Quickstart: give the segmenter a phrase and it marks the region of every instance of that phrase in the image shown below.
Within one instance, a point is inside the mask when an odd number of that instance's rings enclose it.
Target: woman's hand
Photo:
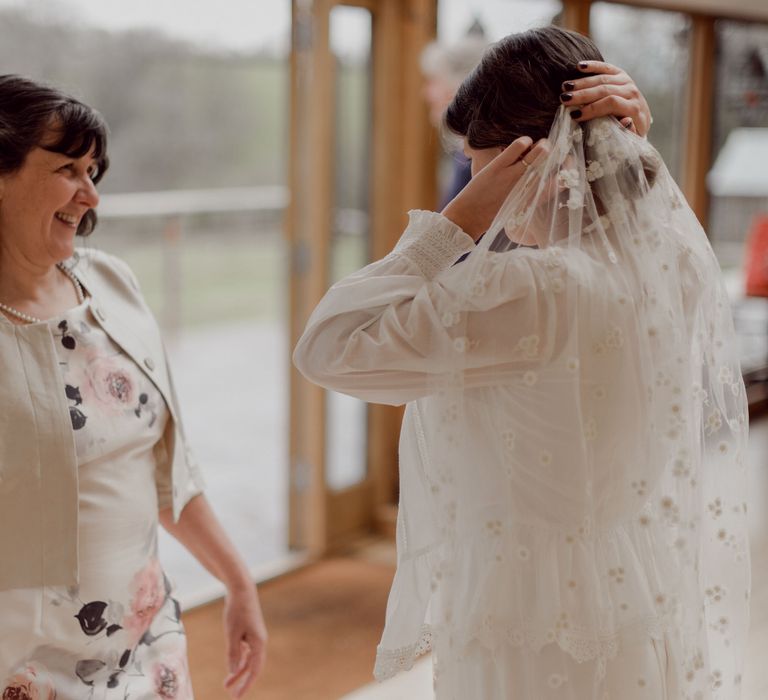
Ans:
[[[532,138],[522,137],[517,139],[479,171],[473,177],[467,185],[445,208],[441,213],[476,240],[488,229],[510,191],[529,167],[540,158],[545,157],[551,148],[548,139],[541,139],[532,147]]]
[[[240,698],[256,680],[265,662],[266,652],[267,632],[255,586],[251,585],[242,588],[230,590],[225,600],[224,619],[229,673],[224,683],[226,689],[236,698]]]
[[[648,133],[652,120],[650,109],[644,97],[632,79],[625,71],[611,64],[597,61],[585,61],[578,64],[578,69],[586,73],[597,74],[563,82],[561,100],[566,106],[578,108],[571,110],[571,116],[580,123],[601,116],[614,116],[620,120],[623,125],[643,137]]]
[[[224,613],[224,622],[229,673],[225,680],[225,687],[235,698],[239,698],[252,684],[264,665],[266,650],[267,633],[255,585],[245,563],[230,540],[203,494],[198,494],[187,503],[176,522],[171,508],[164,508],[159,513],[160,521],[165,529],[184,546],[205,568],[225,585],[227,590]]]

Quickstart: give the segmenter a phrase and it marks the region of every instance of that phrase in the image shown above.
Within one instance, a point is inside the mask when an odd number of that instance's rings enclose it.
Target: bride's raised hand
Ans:
[[[541,139],[534,146],[531,137],[520,137],[505,148],[484,167],[474,175],[465,188],[443,209],[442,214],[456,224],[476,241],[487,230],[511,190],[528,168],[541,158],[545,158],[551,149],[548,139]]]
[[[651,112],[647,102],[632,78],[623,69],[608,63],[597,61],[583,61],[578,64],[578,70],[584,73],[595,74],[585,77],[577,77],[562,84],[561,102],[571,108],[570,114],[578,123],[602,116],[613,116],[620,120],[623,125],[641,136],[646,136],[652,122]]]

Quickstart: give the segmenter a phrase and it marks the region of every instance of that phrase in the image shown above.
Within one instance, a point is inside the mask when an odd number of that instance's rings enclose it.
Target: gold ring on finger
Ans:
[[[523,157],[520,159],[522,163],[526,168],[530,167],[531,164],[530,163],[526,161],[524,157]]]

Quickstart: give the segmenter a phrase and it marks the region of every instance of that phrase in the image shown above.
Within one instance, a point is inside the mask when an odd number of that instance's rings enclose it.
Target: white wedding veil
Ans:
[[[450,302],[435,321],[426,353],[435,369],[429,395],[414,402],[423,471],[402,488],[408,519],[400,523],[400,541],[407,542],[390,602],[390,618],[380,651],[380,671],[407,635],[397,616],[416,595],[428,600],[429,616],[423,639],[435,631],[437,663],[451,663],[472,643],[495,650],[509,644],[536,652],[553,643],[578,662],[593,662],[597,681],[624,641],[646,637],[665,640],[681,698],[737,698],[747,625],[749,557],[745,511],[747,411],[730,309],[717,262],[705,234],[653,146],[608,117],[578,125],[561,107],[550,130],[550,151],[528,168],[471,254],[434,279]],[[535,660],[520,673],[536,674]]]

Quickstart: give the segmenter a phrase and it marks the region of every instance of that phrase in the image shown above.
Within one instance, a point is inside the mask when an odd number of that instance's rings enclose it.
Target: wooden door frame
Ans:
[[[373,65],[371,179],[371,256],[375,260],[389,253],[403,229],[408,208],[431,208],[436,197],[435,166],[439,143],[429,124],[418,72],[413,69],[424,46],[436,36],[436,3],[432,0],[292,0],[291,105],[289,183],[292,198],[286,216],[286,235],[290,251],[290,345],[294,347],[309,315],[327,289],[332,206],[332,177],[334,133],[332,95],[333,64],[329,46],[329,16],[333,6],[358,6],[372,11]],[[368,419],[367,477],[364,481],[341,491],[331,491],[326,484],[325,445],[326,406],[324,390],[309,383],[292,366],[290,376],[290,491],[289,546],[306,550],[310,556],[319,556],[375,526],[379,509],[396,499],[397,435],[402,414],[401,409],[371,404]]]

